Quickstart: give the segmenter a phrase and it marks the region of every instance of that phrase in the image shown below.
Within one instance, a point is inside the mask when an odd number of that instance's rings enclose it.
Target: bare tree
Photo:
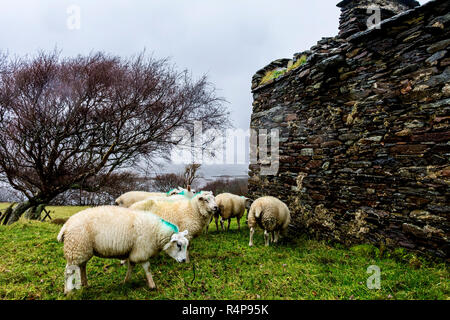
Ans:
[[[201,121],[205,130],[212,128],[220,130],[229,125],[228,114],[223,105],[223,99],[217,97],[214,89],[205,76],[194,82],[186,71],[178,72],[164,59],[160,61],[142,54],[132,58],[125,59],[100,53],[63,59],[58,53],[40,53],[34,58],[0,59],[0,172],[1,178],[26,196],[27,200],[17,205],[7,220],[8,224],[15,222],[27,209],[48,203],[58,195],[68,190],[89,188],[109,185],[112,174],[118,170],[131,167],[143,157],[149,161],[157,157],[167,158],[172,147],[181,141],[173,138],[174,131],[180,127],[192,131],[194,121]]]
[[[187,188],[187,186],[192,186],[195,180],[200,177],[197,173],[201,166],[201,164],[197,164],[193,163],[194,164],[186,165],[184,175],[184,187]]]

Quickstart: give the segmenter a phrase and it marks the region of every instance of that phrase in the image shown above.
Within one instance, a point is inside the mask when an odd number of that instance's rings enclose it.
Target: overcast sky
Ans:
[[[145,49],[157,57],[168,57],[181,69],[189,69],[196,78],[206,73],[222,97],[229,101],[229,106],[235,127],[245,129],[249,127],[252,99],[250,89],[252,76],[258,70],[277,58],[292,58],[294,53],[308,49],[323,37],[337,35],[340,10],[335,6],[338,0],[322,0],[318,1],[300,0],[133,0],[1,0],[0,15],[0,50],[5,50],[14,55],[34,54],[39,49],[51,50],[57,47],[66,55],[87,54],[93,51],[104,51],[108,53],[125,56],[132,55]],[[67,12],[74,5],[80,9],[80,29],[69,29],[67,24],[77,11]]]

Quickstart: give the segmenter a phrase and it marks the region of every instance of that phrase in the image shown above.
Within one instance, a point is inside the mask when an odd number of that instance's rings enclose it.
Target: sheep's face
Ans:
[[[181,262],[186,262],[187,258],[187,250],[189,244],[189,240],[186,237],[188,233],[187,229],[184,231],[179,233],[173,234],[169,243],[164,247],[164,251],[171,257],[175,259],[178,262],[183,263]]]
[[[215,200],[215,198],[212,192],[204,192],[197,196],[198,200],[199,206],[201,209],[201,213],[208,216],[214,213],[218,212],[219,208]]]

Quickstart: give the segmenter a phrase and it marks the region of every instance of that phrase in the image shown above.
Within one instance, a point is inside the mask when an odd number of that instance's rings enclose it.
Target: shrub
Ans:
[[[185,179],[183,175],[184,174],[178,173],[180,174],[171,173],[169,174],[164,174],[155,176],[152,181],[152,190],[160,192],[166,192],[172,189],[179,187],[184,187],[185,183]]]
[[[202,190],[212,191],[216,195],[223,193],[231,193],[242,196],[246,195],[248,191],[248,179],[218,179],[205,185]]]

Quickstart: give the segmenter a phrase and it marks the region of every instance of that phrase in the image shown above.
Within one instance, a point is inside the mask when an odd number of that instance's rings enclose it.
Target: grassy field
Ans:
[[[427,261],[403,250],[385,252],[381,258],[378,249],[372,246],[363,245],[347,248],[302,238],[293,243],[283,243],[264,247],[262,231],[257,232],[254,239],[256,247],[248,247],[248,229],[243,222],[240,233],[234,220],[229,233],[216,232],[212,223],[209,235],[203,235],[192,242],[191,264],[179,264],[163,253],[151,260],[151,268],[158,290],[152,291],[146,287],[144,272],[141,267],[136,267],[130,284],[122,284],[127,269],[116,260],[93,258],[88,265],[89,286],[66,298],[63,293],[65,262],[61,244],[55,240],[61,226],[45,222],[21,221],[11,226],[0,226],[0,299],[238,299],[427,299],[449,299],[449,274],[447,264]],[[370,264],[381,267],[381,289],[369,290],[365,284],[369,276],[366,272]],[[67,217],[83,209],[82,207],[49,207],[53,218]],[[2,203],[0,209],[7,205]]]

